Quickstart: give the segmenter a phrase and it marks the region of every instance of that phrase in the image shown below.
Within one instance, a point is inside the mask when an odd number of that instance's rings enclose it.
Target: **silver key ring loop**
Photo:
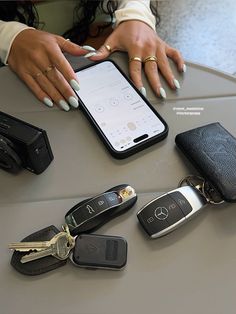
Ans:
[[[208,181],[206,181],[203,177],[195,175],[191,175],[187,176],[180,181],[178,186],[180,187],[184,185],[188,185],[196,189],[205,199],[207,203],[217,205],[224,203],[224,201],[219,194]],[[215,196],[220,200],[215,200],[212,195],[214,192],[215,194]]]
[[[224,203],[224,201],[219,194],[211,185],[209,182],[205,181],[203,184],[202,189],[202,191],[204,195],[206,198],[207,200],[208,198],[208,203],[215,205],[219,205],[223,203]],[[209,193],[216,193],[218,198],[220,199],[218,201],[214,200],[211,194]],[[209,186],[207,189],[206,185],[209,184]]]

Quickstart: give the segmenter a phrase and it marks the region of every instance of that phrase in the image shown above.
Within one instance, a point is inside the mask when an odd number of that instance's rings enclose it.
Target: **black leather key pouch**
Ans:
[[[29,252],[24,252],[14,251],[11,260],[11,265],[19,272],[25,275],[39,275],[50,271],[59,267],[64,266],[67,262],[67,260],[60,260],[55,257],[51,256],[44,257],[37,260],[31,261],[26,263],[22,263],[21,258]],[[28,236],[23,239],[22,242],[43,241],[47,241],[51,239],[60,232],[55,226],[51,225]]]
[[[223,199],[228,202],[236,202],[236,138],[231,135],[218,121],[210,124],[195,128],[177,135],[175,141],[177,146],[192,163],[205,179],[209,181],[220,194]]]

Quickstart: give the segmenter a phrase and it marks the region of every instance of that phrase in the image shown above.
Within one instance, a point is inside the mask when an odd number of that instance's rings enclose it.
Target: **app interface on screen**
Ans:
[[[80,98],[99,126],[115,150],[123,151],[139,143],[164,131],[164,125],[152,111],[129,83],[122,75],[116,67],[110,61],[106,61],[78,72],[77,75],[80,86],[80,89],[77,93]]]

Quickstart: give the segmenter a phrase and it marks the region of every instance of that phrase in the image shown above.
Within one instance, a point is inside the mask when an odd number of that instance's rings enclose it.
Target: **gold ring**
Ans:
[[[45,75],[49,72],[55,68],[55,66],[53,65],[51,65],[47,67],[43,72]]]
[[[36,73],[33,77],[35,79],[42,75],[44,73],[41,72]]]
[[[111,47],[107,44],[104,44],[104,47],[109,51],[107,52],[111,52],[112,51]]]
[[[142,59],[139,57],[138,57],[134,56],[136,57],[132,57],[128,60],[130,61],[128,62],[137,61],[142,63]]]
[[[149,56],[145,58],[143,62],[145,63],[151,61],[153,61],[157,63],[157,57],[155,56]]]

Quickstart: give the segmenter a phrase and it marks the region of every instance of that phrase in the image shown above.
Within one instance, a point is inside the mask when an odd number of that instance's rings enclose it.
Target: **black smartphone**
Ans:
[[[75,71],[80,85],[80,90],[77,92],[81,106],[87,117],[94,127],[110,152],[114,157],[120,159],[125,158],[165,138],[168,133],[168,127],[166,123],[144,96],[140,93],[129,79],[113,61],[109,60],[105,60],[85,67]]]

